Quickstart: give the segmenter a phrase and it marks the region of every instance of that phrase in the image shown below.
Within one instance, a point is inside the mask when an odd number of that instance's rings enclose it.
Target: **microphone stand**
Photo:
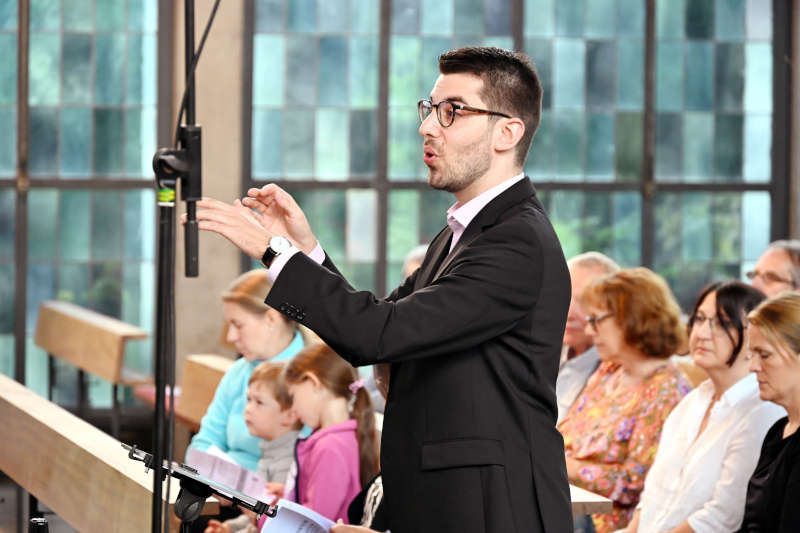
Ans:
[[[175,290],[174,270],[175,264],[175,188],[180,181],[181,199],[187,203],[187,219],[185,225],[185,276],[198,277],[198,228],[195,202],[201,199],[201,128],[195,124],[195,97],[194,68],[196,63],[194,28],[194,0],[184,0],[185,16],[185,66],[187,79],[185,98],[186,120],[178,131],[176,148],[159,148],[154,156],[153,165],[158,191],[159,231],[158,236],[159,248],[157,290],[157,304],[156,349],[154,367],[156,396],[154,422],[153,457],[152,533],[159,533],[163,516],[162,505],[162,482],[165,476],[164,465],[165,448],[171,445],[172,427],[167,428],[165,416],[165,390],[168,380],[171,394],[174,388],[175,350],[174,294]],[[174,411],[174,402],[170,402],[170,411]]]

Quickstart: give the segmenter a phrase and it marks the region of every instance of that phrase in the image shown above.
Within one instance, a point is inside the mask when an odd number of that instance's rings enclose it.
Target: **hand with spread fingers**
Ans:
[[[286,237],[299,249],[308,255],[317,245],[317,241],[302,210],[290,194],[274,184],[269,184],[259,188],[252,188],[248,190],[248,196],[241,201],[244,205],[257,211],[262,216],[259,220],[263,227],[272,235],[281,235]]]
[[[263,215],[246,207],[237,199],[231,205],[212,198],[205,197],[197,203],[197,217],[199,229],[217,233],[226,238],[246,254],[255,259],[261,259],[267,248],[269,239],[277,233],[272,233],[265,228],[271,226],[263,220]],[[182,215],[182,222],[185,222],[186,215]]]

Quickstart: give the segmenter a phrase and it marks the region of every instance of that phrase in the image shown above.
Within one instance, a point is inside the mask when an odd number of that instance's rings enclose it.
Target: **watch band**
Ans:
[[[268,245],[261,259],[262,264],[267,268],[269,268],[274,259],[280,254],[273,249]]]

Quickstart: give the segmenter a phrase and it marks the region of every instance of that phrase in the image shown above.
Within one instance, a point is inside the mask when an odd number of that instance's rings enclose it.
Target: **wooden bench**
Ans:
[[[48,352],[48,399],[52,400],[52,393],[55,376],[54,357],[70,363],[78,368],[78,412],[83,418],[87,404],[87,373],[100,377],[112,384],[112,403],[111,432],[114,437],[119,437],[120,407],[118,397],[118,386],[152,383],[152,378],[124,367],[125,344],[130,340],[147,338],[147,333],[138,327],[68,302],[56,301],[46,301],[40,305],[34,340],[35,344]]]
[[[21,486],[79,531],[90,532],[108,531],[138,533],[151,530],[152,488],[152,473],[145,473],[143,463],[129,459],[119,441],[13,380],[0,374],[0,416],[7,434],[0,449],[0,469]],[[168,511],[173,518],[172,509],[179,491],[179,482],[173,478]],[[217,514],[218,508],[217,500],[208,500],[204,509],[204,514]]]
[[[570,490],[573,515],[579,515],[611,512],[613,508],[613,502],[609,499],[573,485],[570,485]]]
[[[215,354],[193,354],[186,358],[182,375],[181,386],[176,388],[175,395],[175,419],[194,433],[199,430],[201,421],[213,399],[217,386],[227,370],[234,364],[234,360]],[[151,385],[142,385],[134,388],[134,396],[151,407],[155,405],[155,388]],[[165,398],[169,406],[169,393]]]

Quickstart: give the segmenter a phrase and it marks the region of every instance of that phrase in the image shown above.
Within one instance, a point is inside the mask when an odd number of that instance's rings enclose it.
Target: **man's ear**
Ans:
[[[523,137],[525,130],[525,126],[523,121],[517,117],[513,117],[508,119],[502,118],[498,120],[494,143],[495,150],[502,152],[515,149],[517,145]]]

